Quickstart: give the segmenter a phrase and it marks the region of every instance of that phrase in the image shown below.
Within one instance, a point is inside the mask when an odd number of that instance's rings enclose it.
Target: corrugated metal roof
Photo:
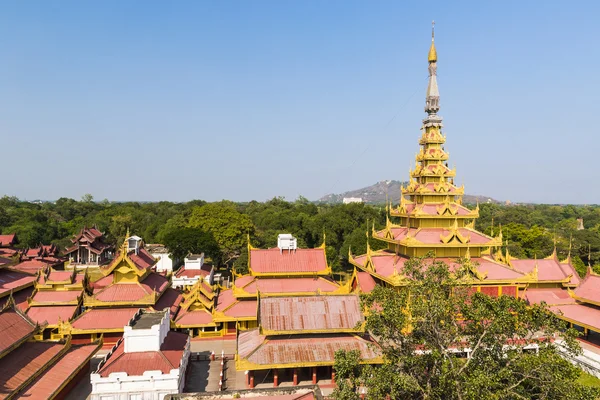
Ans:
[[[327,263],[324,249],[319,248],[311,249],[298,249],[294,251],[281,250],[278,248],[270,249],[252,249],[250,252],[250,267],[254,272],[279,274],[288,273],[313,273],[325,270],[327,267]]]
[[[238,339],[238,352],[240,356],[255,364],[264,365],[291,365],[303,363],[334,363],[335,352],[339,350],[358,350],[362,359],[367,360],[376,358],[380,355],[375,349],[369,346],[369,341],[358,336],[349,334],[313,335],[307,335],[286,337],[266,337],[259,334],[258,329],[241,332]]]
[[[298,332],[336,330],[342,330],[353,331],[363,320],[359,299],[357,295],[324,295],[319,296],[264,298],[260,299],[260,325],[264,330],[273,331]]]

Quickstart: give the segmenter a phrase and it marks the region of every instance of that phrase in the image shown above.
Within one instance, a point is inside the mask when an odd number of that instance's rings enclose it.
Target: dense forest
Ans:
[[[313,203],[302,197],[290,203],[279,197],[263,202],[237,203],[226,201],[212,203],[196,200],[184,203],[162,202],[153,203],[96,201],[88,194],[78,201],[64,197],[55,202],[33,203],[21,201],[13,197],[0,197],[0,233],[16,233],[23,248],[52,243],[64,248],[70,244],[70,238],[84,226],[96,226],[106,234],[107,240],[116,243],[123,239],[127,231],[142,237],[146,243],[165,243],[178,257],[189,251],[204,251],[219,265],[234,265],[241,270],[245,268],[247,257],[247,241],[249,236],[253,247],[275,247],[278,233],[293,233],[301,247],[320,246],[326,233],[327,254],[331,265],[337,271],[347,268],[349,247],[355,255],[366,251],[366,233],[373,223],[379,229],[385,224],[385,207],[360,204],[332,205]],[[600,264],[600,206],[546,205],[513,205],[481,204],[476,227],[483,232],[497,235],[501,228],[511,256],[518,257],[542,258],[551,254],[555,242],[559,258],[565,259],[570,249],[579,274],[584,274],[587,263]],[[582,218],[585,229],[577,230],[577,218]],[[381,243],[370,239],[372,249],[381,248]]]

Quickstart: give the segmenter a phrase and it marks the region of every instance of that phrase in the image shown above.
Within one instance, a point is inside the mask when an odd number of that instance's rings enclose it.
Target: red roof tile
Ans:
[[[97,300],[105,302],[119,302],[130,301],[132,302],[140,300],[154,292],[161,294],[168,286],[168,279],[159,274],[152,272],[141,282],[139,284],[135,282],[131,283],[116,283],[108,286],[94,294],[94,296]]]
[[[37,306],[29,308],[27,312],[27,316],[37,323],[41,324],[46,322],[50,325],[56,325],[59,323],[59,319],[62,321],[69,321],[73,316],[77,309],[77,305],[71,306]]]
[[[134,263],[139,269],[146,269],[152,267],[157,262],[152,255],[149,254],[145,248],[140,248],[137,254],[133,251],[129,252],[128,256]]]
[[[322,271],[327,268],[327,263],[325,255],[325,250],[320,248],[310,249],[298,249],[294,251],[282,251],[278,248],[270,249],[251,249],[250,254],[250,267],[253,272],[269,274],[304,273],[314,273]]]
[[[315,293],[319,291],[324,292],[333,292],[339,288],[339,285],[329,278],[323,277],[309,277],[279,278],[262,278],[248,276],[239,278],[235,282],[235,286],[243,288],[247,293],[255,294],[258,290],[262,293]],[[253,278],[249,282],[247,277]]]
[[[43,261],[37,260],[25,260],[13,266],[11,268],[27,273],[34,274],[41,270],[50,266],[50,264]]]
[[[182,294],[176,290],[171,288],[167,288],[153,307],[154,310],[161,311],[166,308],[170,308],[170,313],[171,319],[174,319],[176,315],[183,298]]]
[[[558,260],[552,259],[512,259],[510,262],[513,267],[525,273],[531,272],[537,265],[538,271],[538,281],[557,281],[564,280],[567,276],[564,272],[559,263]]]
[[[73,346],[53,365],[43,373],[21,393],[21,397],[30,400],[45,400],[54,397],[63,386],[66,380],[75,376],[77,372],[86,366],[90,359],[99,349],[99,345],[93,344],[88,345]]]
[[[234,318],[256,318],[257,312],[257,300],[242,300],[236,302],[229,308],[223,311],[226,316]]]
[[[8,350],[14,345],[30,337],[35,332],[35,326],[18,312],[11,308],[8,308],[0,312],[0,354],[2,354]]]
[[[361,271],[360,271],[358,272],[357,273],[357,277],[360,288],[360,290],[364,293],[369,293],[375,288],[376,284],[375,280],[373,278],[369,273]]]
[[[419,213],[426,214],[424,215],[438,216],[438,207],[444,206],[446,203],[439,203],[427,204],[423,204],[417,209]],[[467,215],[471,213],[471,210],[461,205],[455,203],[450,205],[452,209],[456,208],[456,215],[461,216]],[[412,203],[410,204],[406,204],[405,208],[408,214],[412,215],[416,214],[415,208],[417,208],[417,204]]]
[[[17,292],[13,292],[13,299],[15,304],[20,311],[25,312],[28,306],[27,298],[32,296],[35,289],[33,285],[23,289]],[[0,299],[0,308],[4,307],[4,306],[9,300],[10,296],[6,296]]]
[[[13,393],[19,390],[38,372],[46,368],[48,363],[58,356],[65,346],[63,343],[49,342],[30,342],[25,345],[21,346],[4,357],[0,363],[0,399],[4,399]]]
[[[210,271],[207,271],[203,269],[186,269],[185,266],[180,267],[175,273],[176,278],[177,277],[184,277],[191,278],[200,276],[205,277],[210,275]]]
[[[583,300],[589,301],[600,305],[600,276],[592,273],[588,273],[581,283],[574,291],[575,295]]]
[[[70,323],[74,329],[85,330],[91,330],[95,329],[99,330],[108,329],[123,329],[129,322],[134,315],[139,309],[137,308],[114,308],[101,309],[91,309],[86,311]]]
[[[176,324],[182,326],[195,326],[210,325],[214,325],[212,319],[212,314],[204,309],[197,309],[190,311],[186,310],[182,310],[179,314],[176,320]]]
[[[379,353],[373,348],[369,346],[369,341],[358,336],[349,334],[284,336],[277,336],[267,337],[260,335],[258,329],[252,329],[240,333],[238,339],[238,350],[239,356],[253,363],[267,367],[275,364],[284,365],[296,365],[302,363],[334,363],[334,355],[336,351],[341,350],[349,351],[356,350],[360,352],[361,360],[371,360],[378,357]]]
[[[0,246],[4,246],[2,247],[14,245],[16,242],[16,235],[14,234],[7,234],[3,235],[0,235]]]
[[[103,289],[94,295],[97,300],[105,302],[132,302],[140,300],[146,297],[149,293],[140,285],[136,283],[115,283]]]
[[[27,286],[32,285],[36,278],[36,277],[22,272],[9,270],[10,269],[0,269],[0,295],[9,292],[14,289]]]
[[[406,239],[410,231],[410,236],[419,241],[426,244],[442,244],[441,236],[447,236],[452,231],[444,228],[413,228],[399,227],[390,229],[394,238],[394,240],[399,241]],[[462,236],[470,238],[469,242],[471,245],[484,244],[493,239],[484,234],[468,228],[458,228],[458,231]],[[376,237],[385,238],[385,230],[376,232]]]
[[[77,301],[80,296],[81,296],[82,292],[81,290],[71,290],[67,291],[63,290],[38,290],[33,296],[32,300],[38,303],[60,303]]]
[[[107,377],[112,373],[126,373],[130,376],[137,376],[142,375],[146,371],[158,370],[167,375],[171,370],[179,368],[189,336],[185,334],[171,331],[167,334],[161,347],[160,351],[156,351],[124,353],[124,343],[120,342],[113,353],[99,369],[97,372],[103,377]]]
[[[587,325],[593,328],[598,332],[600,332],[600,309],[594,307],[581,304],[568,304],[566,305],[561,305],[551,306],[550,310],[558,314],[562,313],[563,317],[572,321],[577,324],[578,323]]]
[[[157,273],[153,272],[148,274],[146,278],[140,282],[147,292],[149,293],[153,291],[158,293],[162,293],[169,285],[169,280],[165,277]]]
[[[483,257],[481,258],[471,258],[471,262],[476,266],[478,272],[485,276],[485,280],[514,280],[523,277],[525,274],[488,258]],[[409,259],[404,257],[395,255],[395,253],[384,250],[372,254],[371,259],[375,268],[375,273],[383,277],[389,278],[396,272],[402,275],[404,263]],[[454,271],[459,265],[456,258],[437,258],[434,260],[444,262],[449,266],[451,271]],[[366,256],[361,256],[353,258],[358,265],[364,266],[366,262]]]
[[[90,286],[96,290],[101,289],[113,283],[113,277],[112,275],[108,275],[108,276],[103,277],[96,281],[91,283]]]
[[[222,311],[229,307],[236,302],[236,299],[234,295],[232,290],[221,290],[219,293],[217,300],[217,305],[216,309],[219,311]]]
[[[291,297],[273,297],[260,299],[260,325],[264,330],[282,332],[299,332],[335,330],[340,331],[353,331],[363,320],[363,315],[360,308],[360,303],[357,295],[325,295],[321,296]]]
[[[525,292],[525,300],[530,304],[539,304],[543,302],[547,303],[549,305],[570,304],[574,304],[577,302],[569,294],[567,290],[562,289],[558,288],[528,288]]]

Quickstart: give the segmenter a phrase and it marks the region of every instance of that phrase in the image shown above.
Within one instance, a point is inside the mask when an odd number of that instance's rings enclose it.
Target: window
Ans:
[[[138,394],[130,394],[128,398],[128,400],[142,400],[142,394],[136,393]]]

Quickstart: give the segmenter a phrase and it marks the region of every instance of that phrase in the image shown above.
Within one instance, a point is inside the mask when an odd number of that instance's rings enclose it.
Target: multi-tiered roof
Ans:
[[[429,83],[427,88],[425,111],[427,115],[423,121],[419,140],[420,150],[416,156],[414,169],[410,171],[408,184],[402,187],[399,204],[392,206],[391,202],[387,207],[389,214],[384,229],[372,232],[373,238],[388,243],[388,249],[372,252],[368,246],[367,254],[356,257],[350,254],[350,262],[363,271],[367,272],[378,280],[396,286],[403,286],[408,280],[403,274],[403,265],[411,257],[433,254],[438,260],[444,261],[453,269],[457,268],[460,260],[466,260],[475,284],[495,285],[490,294],[506,294],[517,295],[518,289],[527,284],[550,284],[574,287],[579,283],[579,278],[569,260],[559,261],[555,255],[543,260],[519,260],[499,251],[503,244],[501,230],[496,238],[475,230],[474,224],[479,215],[479,206],[472,210],[462,204],[464,187],[455,185],[456,169],[448,166],[449,153],[445,149],[446,137],[442,131],[442,118],[438,113],[440,109],[440,98],[437,80],[437,54],[433,35],[428,57]],[[398,218],[394,224],[389,217]]]

